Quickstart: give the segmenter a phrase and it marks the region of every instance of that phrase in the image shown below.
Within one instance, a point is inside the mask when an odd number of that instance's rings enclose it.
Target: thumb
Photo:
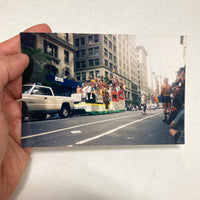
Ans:
[[[29,63],[29,57],[25,54],[15,54],[17,55],[7,56],[0,56],[0,64],[1,68],[0,73],[0,93],[3,89],[7,84],[7,83],[16,79],[23,74],[24,70],[25,70]]]

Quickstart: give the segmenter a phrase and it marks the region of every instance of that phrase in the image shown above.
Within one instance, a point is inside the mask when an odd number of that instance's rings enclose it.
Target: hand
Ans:
[[[15,101],[21,98],[22,90],[22,74],[26,67],[28,66],[29,60],[28,56],[24,54],[21,54],[20,43],[20,36],[18,35],[0,44],[0,199],[3,200],[8,199],[18,184],[25,169],[29,161],[31,148],[21,148],[21,105]],[[37,25],[26,30],[26,32],[52,32],[48,25],[42,24],[41,25]]]
[[[175,124],[173,120],[170,125],[171,128],[175,128]]]

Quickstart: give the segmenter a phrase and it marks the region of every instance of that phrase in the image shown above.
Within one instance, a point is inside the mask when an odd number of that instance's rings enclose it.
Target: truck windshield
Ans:
[[[22,89],[22,94],[28,94],[32,87],[33,86],[23,86]]]

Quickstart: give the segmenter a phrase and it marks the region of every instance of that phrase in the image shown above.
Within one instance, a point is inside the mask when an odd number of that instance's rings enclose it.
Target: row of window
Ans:
[[[99,47],[95,47],[93,48],[89,48],[88,51],[88,56],[99,55]],[[76,51],[76,58],[83,57],[87,56],[86,55],[86,49],[84,49]]]
[[[91,44],[99,42],[99,35],[98,34],[96,35],[89,35],[88,37],[83,37],[75,39],[75,46],[81,46],[86,44],[86,38],[88,39],[88,44]]]
[[[90,67],[99,66],[100,64],[99,58],[96,59],[92,60],[94,59],[88,60],[88,66]],[[86,61],[79,61],[81,62],[76,62],[76,69],[83,68],[87,67],[86,66]]]
[[[114,57],[110,51],[109,54],[109,59],[112,60],[112,57],[115,63],[117,62],[117,59],[115,55]],[[104,54],[107,58],[108,56],[108,51],[105,47],[104,49]]]
[[[107,45],[109,42],[109,47],[111,50],[113,47],[113,51],[116,52],[116,45],[112,44],[111,40],[110,42],[110,39],[108,43],[108,40],[106,36],[104,36],[104,44],[106,44]],[[116,39],[115,40],[116,42]]]
[[[80,72],[82,73],[79,72],[77,73],[76,74],[77,81],[82,81],[80,80],[85,81],[86,81],[86,72]],[[92,78],[94,78],[94,73],[96,77],[100,72],[101,71],[97,70],[95,71],[91,71],[89,72],[89,76]]]
[[[55,45],[46,41],[45,39],[44,42],[44,53],[51,55],[53,57],[58,58],[58,47]],[[69,63],[69,52],[66,50],[64,50],[64,61],[65,63]]]
[[[108,62],[105,58],[104,60],[104,65],[105,67],[109,67],[109,68],[112,72],[115,68],[116,70],[117,68],[114,64],[114,68],[113,69],[113,64],[111,63],[110,62],[108,66]]]

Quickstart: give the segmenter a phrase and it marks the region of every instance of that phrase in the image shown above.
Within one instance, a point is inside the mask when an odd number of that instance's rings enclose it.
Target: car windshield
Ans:
[[[23,86],[22,89],[22,94],[28,94],[32,87],[33,86]]]

